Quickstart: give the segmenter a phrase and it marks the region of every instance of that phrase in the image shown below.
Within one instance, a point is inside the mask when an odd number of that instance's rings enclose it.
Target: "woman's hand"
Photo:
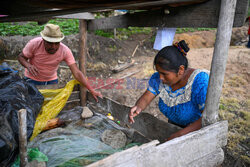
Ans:
[[[133,118],[139,114],[142,110],[140,107],[136,106],[135,106],[131,108],[129,115],[129,120],[128,120],[130,124],[134,123],[135,122]]]
[[[90,92],[97,102],[98,102],[98,98],[97,97],[103,98],[101,97],[103,97],[101,93],[97,91],[96,92],[93,88],[91,91],[90,89]]]

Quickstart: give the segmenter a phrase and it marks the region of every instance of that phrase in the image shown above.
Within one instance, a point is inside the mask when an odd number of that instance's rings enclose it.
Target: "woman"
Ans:
[[[149,81],[149,86],[145,93],[139,98],[134,107],[132,107],[129,116],[129,122],[134,124],[134,117],[136,116],[146,108],[157,95],[159,96],[159,108],[162,113],[168,118],[169,122],[179,126],[183,128],[170,136],[167,140],[170,140],[201,128],[201,116],[204,109],[207,90],[209,79],[209,72],[206,70],[194,69],[188,67],[188,61],[186,55],[189,50],[187,45],[184,40],[183,40],[178,43],[176,43],[172,46],[168,46],[160,50],[156,56],[154,60],[154,66],[157,72],[152,75]]]

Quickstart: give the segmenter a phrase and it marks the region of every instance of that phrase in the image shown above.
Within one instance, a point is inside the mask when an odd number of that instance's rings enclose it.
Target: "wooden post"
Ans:
[[[28,165],[27,152],[27,130],[26,117],[27,113],[26,115],[26,110],[24,109],[22,109],[18,111],[19,130],[19,141],[20,157],[20,167],[26,167]]]
[[[79,55],[80,53],[79,60],[79,67],[80,69],[86,77],[86,71],[85,66],[86,68],[86,62],[87,46],[87,22],[85,20],[81,19],[79,19],[79,40],[80,48]],[[85,106],[86,104],[86,96],[87,90],[86,88],[81,86],[80,89],[80,94],[81,106]]]
[[[217,121],[218,117],[218,111],[221,92],[224,78],[228,53],[231,37],[235,11],[236,5],[236,1],[238,0],[221,0],[221,5],[218,25],[214,50],[211,68],[210,78],[209,83],[206,101],[206,105],[203,113],[202,124],[204,126],[215,123]]]

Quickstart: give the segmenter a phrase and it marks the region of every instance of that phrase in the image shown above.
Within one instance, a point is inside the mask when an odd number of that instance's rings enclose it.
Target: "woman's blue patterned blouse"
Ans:
[[[165,84],[164,85],[160,79],[158,71],[152,75],[149,81],[149,85],[147,90],[155,95],[159,95],[159,108],[162,113],[172,122],[182,126],[186,126],[198,120],[201,116],[201,112],[204,110],[207,90],[209,79],[209,71],[205,70],[196,69],[190,76],[186,85],[178,90],[172,91],[171,87]]]

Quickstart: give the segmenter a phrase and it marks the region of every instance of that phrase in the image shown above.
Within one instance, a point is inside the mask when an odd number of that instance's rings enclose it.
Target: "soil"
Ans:
[[[131,36],[126,40],[112,39],[96,36],[90,33],[88,36],[88,56],[87,54],[88,63],[86,63],[87,70],[87,74],[93,86],[97,87],[129,74],[136,73],[128,77],[115,84],[99,90],[103,95],[128,106],[133,106],[138,98],[142,95],[146,88],[148,79],[154,71],[152,62],[157,51],[152,49],[153,45],[152,38],[155,34],[139,34]],[[225,160],[222,166],[246,166],[250,164],[249,151],[250,146],[249,141],[249,123],[250,113],[249,115],[250,102],[249,98],[250,94],[250,49],[244,47],[248,39],[247,33],[248,27],[244,26],[239,28],[234,28],[231,41],[231,45],[228,54],[228,59],[221,98],[220,111],[220,118],[225,119],[229,121],[229,133],[228,144],[225,149]],[[208,31],[192,32],[180,34],[176,34],[174,41],[178,41],[184,39],[189,44],[190,50],[187,57],[189,61],[189,66],[193,68],[205,69],[210,70],[216,35],[216,30]],[[157,105],[158,99],[156,98],[144,112],[147,112],[162,120],[168,120],[160,112]],[[62,64],[59,70],[60,83],[65,83],[72,78],[69,69]],[[133,61],[135,61],[134,65],[119,73],[113,73],[111,69],[119,65]],[[67,45],[71,48],[75,55],[78,45],[70,43],[77,36],[68,36],[64,42]],[[14,69],[21,71],[24,69],[18,63],[7,61]],[[134,49],[138,46],[138,49]]]

